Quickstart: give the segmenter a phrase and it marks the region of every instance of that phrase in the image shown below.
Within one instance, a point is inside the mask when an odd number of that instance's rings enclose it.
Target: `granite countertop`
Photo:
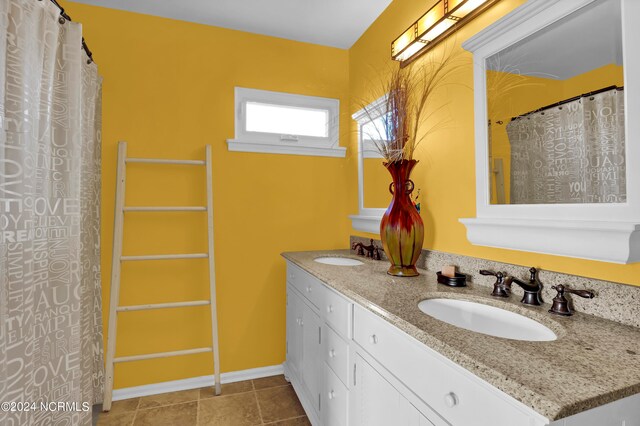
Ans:
[[[522,305],[514,295],[507,299],[492,298],[487,287],[470,285],[464,288],[450,288],[436,283],[435,271],[420,270],[421,276],[412,278],[393,277],[386,274],[388,263],[355,256],[348,250],[283,253],[283,257],[299,266],[326,284],[433,349],[552,421],[566,417],[640,392],[640,329],[578,312],[570,317],[555,316],[547,312],[551,305],[533,307]],[[519,313],[534,319],[552,329],[558,336],[558,340],[547,342],[530,342],[494,337],[462,329],[430,317],[419,310],[418,301],[434,297],[473,300]],[[354,258],[363,261],[364,265],[344,267],[317,263],[312,260],[322,256],[336,256]]]

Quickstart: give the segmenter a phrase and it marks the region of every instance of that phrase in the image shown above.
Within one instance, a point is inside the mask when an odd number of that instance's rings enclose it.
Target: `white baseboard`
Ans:
[[[203,376],[159,383],[116,389],[113,392],[113,401],[177,391],[213,386],[214,380],[214,375]],[[283,364],[224,373],[221,374],[221,384],[230,383],[284,374]]]

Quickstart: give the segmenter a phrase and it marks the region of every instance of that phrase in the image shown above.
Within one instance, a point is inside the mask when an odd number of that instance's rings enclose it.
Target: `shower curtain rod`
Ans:
[[[60,16],[64,19],[71,22],[72,21],[71,17],[67,14],[62,6],[55,0],[50,0],[60,11]],[[82,49],[84,50],[88,57],[88,64],[92,62],[93,62],[92,53],[88,47],[83,36],[82,41]]]
[[[591,96],[608,91],[615,89],[619,91],[624,89],[624,86],[619,86],[614,85],[606,87],[590,92],[579,95],[571,98],[548,105],[515,117],[510,118],[512,121],[518,118],[522,118],[535,113],[539,112],[558,106],[577,100],[582,98]]]

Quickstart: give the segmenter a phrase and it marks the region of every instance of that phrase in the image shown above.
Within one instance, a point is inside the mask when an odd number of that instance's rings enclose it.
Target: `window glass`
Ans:
[[[255,102],[246,102],[246,131],[253,132],[271,133],[285,135],[295,135],[317,137],[323,137],[325,138],[329,136],[329,111],[325,109],[317,109],[297,107]]]
[[[362,137],[364,141],[387,141],[388,139],[385,122],[387,115],[383,115],[374,119],[363,124],[361,129],[362,133]]]

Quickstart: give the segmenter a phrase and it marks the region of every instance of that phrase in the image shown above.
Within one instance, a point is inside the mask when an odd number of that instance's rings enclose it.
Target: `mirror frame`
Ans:
[[[379,111],[388,98],[384,95],[352,115],[352,119],[356,121],[357,125],[358,163],[358,205],[359,211],[358,215],[350,215],[353,229],[360,231],[379,234],[380,230],[380,223],[386,208],[367,208],[364,204],[364,159],[369,158],[384,158],[379,153],[373,143],[363,141],[362,126],[379,116],[371,116],[365,111]]]
[[[557,21],[597,0],[530,0],[462,44],[463,48],[473,53],[476,168],[476,217],[459,219],[467,227],[467,237],[471,244],[619,263],[640,262],[640,121],[636,119],[640,114],[640,50],[633,47],[633,40],[640,40],[640,24],[633,19],[640,16],[640,3],[636,0],[615,0],[621,2],[622,43],[624,74],[627,203],[614,204],[562,204],[494,205],[490,204],[486,80],[486,59]]]

